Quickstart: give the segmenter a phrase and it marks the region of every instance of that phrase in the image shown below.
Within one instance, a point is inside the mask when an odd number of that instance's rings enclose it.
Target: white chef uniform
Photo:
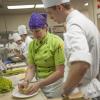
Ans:
[[[24,49],[23,52],[24,57],[27,58],[28,50],[30,42],[32,42],[32,38],[28,36],[27,36],[24,42],[23,49]],[[18,29],[19,35],[27,34],[27,30],[25,25],[19,25]]]
[[[71,62],[80,61],[86,62],[90,64],[90,67],[85,75],[81,81],[82,87],[80,87],[80,90],[87,95],[86,91],[88,92],[86,89],[84,92],[83,88],[87,86],[87,85],[92,79],[96,78],[99,73],[100,59],[100,35],[98,30],[94,24],[86,17],[76,10],[75,10],[71,12],[68,16],[66,20],[67,24],[66,25],[67,31],[68,32],[64,33],[65,52],[65,55],[68,60],[68,65],[69,67]],[[64,80],[68,79],[67,78],[66,74],[68,71],[69,70],[65,70],[64,78],[65,78]],[[89,85],[88,89],[90,87]],[[92,94],[91,97],[93,96]],[[65,69],[67,69],[66,67]]]

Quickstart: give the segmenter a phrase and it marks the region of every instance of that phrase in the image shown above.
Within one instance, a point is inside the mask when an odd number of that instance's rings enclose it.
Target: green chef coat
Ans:
[[[36,69],[36,73],[38,78],[43,78],[47,77],[53,73],[56,69],[56,66],[59,65],[64,64],[64,44],[63,40],[59,37],[53,34],[47,33],[45,37],[40,41],[36,39],[34,39],[30,44],[28,54],[28,63],[31,64],[35,65]]]

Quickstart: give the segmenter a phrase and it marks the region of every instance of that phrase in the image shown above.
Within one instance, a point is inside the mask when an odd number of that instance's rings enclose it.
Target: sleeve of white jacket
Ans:
[[[69,44],[67,45],[71,47],[67,47],[70,48],[69,52],[68,52],[70,56],[69,57],[69,62],[71,63],[77,61],[81,61],[86,62],[90,64],[92,64],[92,57],[90,51],[89,53],[89,48],[87,40],[84,34],[84,32],[81,28],[76,25],[73,25],[69,28],[71,29],[67,31],[66,36],[66,41],[65,39],[66,44]]]

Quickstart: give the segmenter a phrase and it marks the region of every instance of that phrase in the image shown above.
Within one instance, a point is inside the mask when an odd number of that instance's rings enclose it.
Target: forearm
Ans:
[[[64,69],[64,65],[63,68],[61,70],[57,70],[48,77],[43,80],[42,79],[39,83],[41,88],[45,86],[55,82],[61,78],[63,77]]]
[[[70,90],[73,90],[74,88],[78,86],[81,80],[85,74],[88,68],[89,68],[89,64],[88,63],[80,62],[75,62],[77,63],[73,63],[70,67],[71,67],[69,72],[68,77],[66,81],[64,87],[64,88],[65,95],[68,89]],[[70,92],[71,92],[72,91],[70,91]]]
[[[23,80],[28,81],[30,82],[33,78],[35,74],[35,66],[31,65],[29,65],[26,71],[25,75],[25,79]]]

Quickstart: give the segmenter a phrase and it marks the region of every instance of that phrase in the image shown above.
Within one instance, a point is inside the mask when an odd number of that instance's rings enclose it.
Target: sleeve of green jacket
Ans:
[[[32,41],[29,46],[28,51],[28,56],[27,60],[28,64],[34,64],[34,57],[33,59],[34,53],[34,47],[33,49],[34,45],[33,47],[34,42]]]

